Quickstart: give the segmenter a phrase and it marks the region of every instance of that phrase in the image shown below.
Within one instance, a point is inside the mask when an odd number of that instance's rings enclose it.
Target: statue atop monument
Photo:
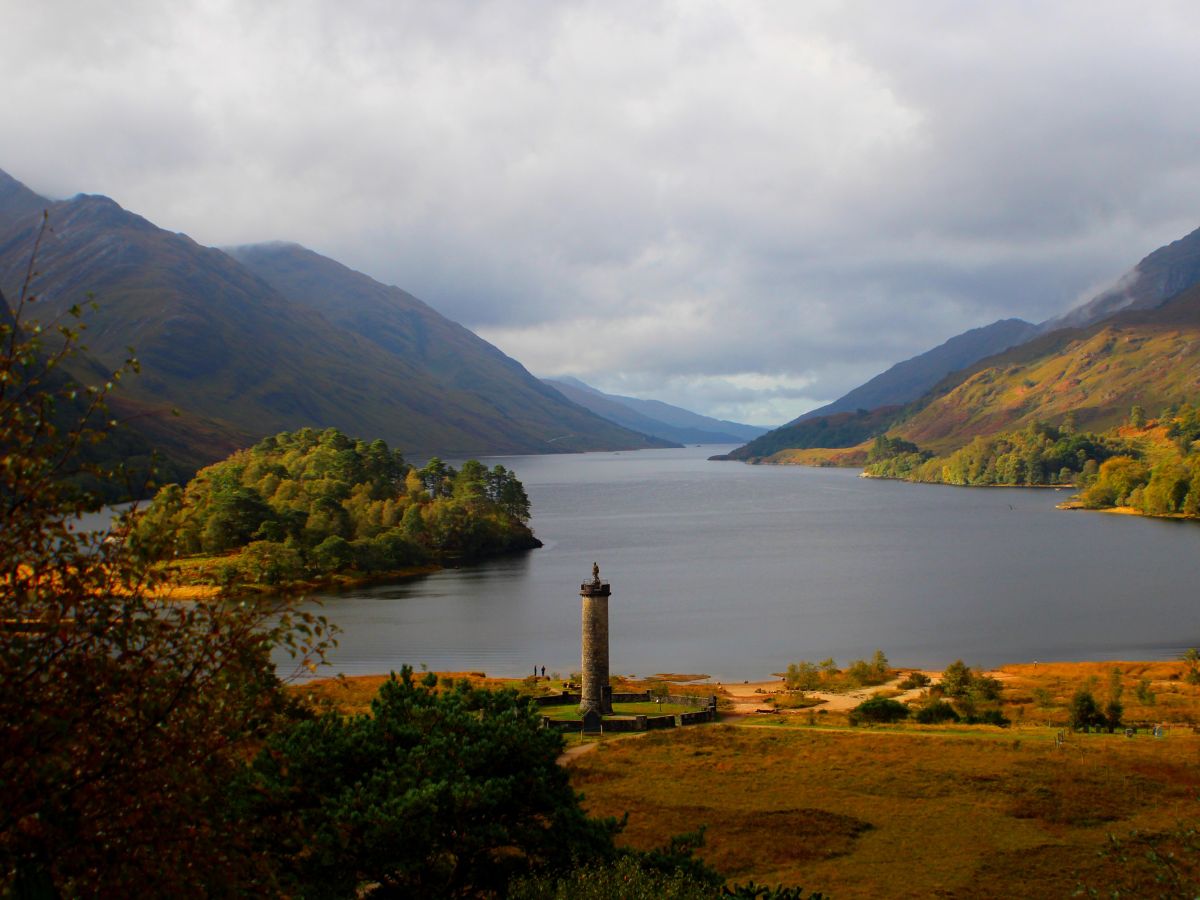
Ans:
[[[593,579],[592,584],[598,586],[601,584],[598,563],[594,562],[592,569]]]

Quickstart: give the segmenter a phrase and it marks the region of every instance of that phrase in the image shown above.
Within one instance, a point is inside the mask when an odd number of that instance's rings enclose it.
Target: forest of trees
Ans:
[[[1116,438],[1075,431],[1067,425],[1057,427],[1036,422],[1022,431],[975,438],[971,443],[945,457],[936,457],[903,440],[881,436],[876,439],[869,456],[866,471],[870,475],[914,481],[960,485],[1073,485],[1080,477],[1095,474],[1102,462],[1130,449],[1127,443]]]
[[[352,569],[365,573],[384,572],[447,559],[475,559],[540,545],[527,526],[531,508],[524,487],[511,471],[498,465],[490,469],[471,459],[456,470],[435,457],[418,470],[380,440],[369,443],[348,437],[336,429],[306,429],[266,438],[254,447],[200,471],[185,488],[173,483],[161,489],[138,523],[134,545],[158,550],[165,534],[174,545],[165,549],[184,555],[231,554],[222,571],[222,581],[236,580],[275,585]]]
[[[1037,423],[1022,431],[983,437],[945,457],[936,457],[897,437],[877,436],[865,471],[870,475],[914,481],[960,485],[1069,485],[1079,489],[1078,500],[1086,509],[1128,507],[1146,515],[1200,517],[1200,455],[1193,448],[1200,435],[1200,410],[1185,403],[1164,410],[1157,421],[1149,421],[1139,406],[1132,408],[1128,424],[1142,433],[1137,439],[1112,433],[1102,435],[1075,432],[1068,422],[1058,427]]]

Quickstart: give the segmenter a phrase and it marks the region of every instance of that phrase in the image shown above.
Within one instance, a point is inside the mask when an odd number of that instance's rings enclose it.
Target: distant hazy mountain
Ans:
[[[690,443],[740,443],[765,433],[768,429],[704,416],[660,401],[607,394],[575,378],[565,376],[558,379],[544,379],[545,384],[549,385],[574,402],[586,407],[598,415],[636,431],[681,444]]]
[[[939,346],[895,365],[832,403],[804,414],[788,425],[834,413],[876,409],[882,406],[904,405],[918,398],[952,372],[962,369],[981,359],[1022,343],[1040,332],[1037,325],[1013,317],[973,329],[951,338]]]
[[[31,217],[41,212],[50,202],[0,170],[0,228],[5,223],[12,222],[24,217]]]
[[[0,290],[17,296],[43,208],[48,208],[52,230],[44,239],[37,264],[40,317],[45,320],[93,294],[101,309],[88,315],[87,353],[104,366],[117,366],[133,345],[144,372],[123,385],[118,402],[124,412],[137,415],[137,428],[177,459],[194,465],[217,459],[270,433],[306,426],[335,427],[355,436],[382,438],[413,457],[638,448],[657,444],[566,401],[493,347],[404,294],[298,248],[283,248],[262,257],[274,259],[276,283],[320,280],[321,302],[301,288],[293,299],[228,254],[161,229],[104,197],[82,195],[55,204],[35,196],[6,176],[0,180]],[[401,338],[405,326],[414,332],[407,346]]]
[[[1121,278],[1116,285],[1063,315],[1041,323],[1038,330],[1043,334],[1060,328],[1082,328],[1103,320],[1125,309],[1153,309],[1168,299],[1200,282],[1200,228],[1184,237],[1152,252]]]

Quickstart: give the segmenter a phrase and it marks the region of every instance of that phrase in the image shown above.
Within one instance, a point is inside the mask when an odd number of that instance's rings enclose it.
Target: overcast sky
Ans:
[[[1200,5],[1190,2],[716,2],[347,2],[0,1],[5,53],[0,168],[47,196],[103,193],[157,223],[211,245],[292,239],[415,294],[543,375],[573,374],[603,389],[666,400],[724,418],[777,424],[840,395],[891,365],[966,329],[1014,315],[1039,322],[1090,296],[1153,249],[1200,226]]]

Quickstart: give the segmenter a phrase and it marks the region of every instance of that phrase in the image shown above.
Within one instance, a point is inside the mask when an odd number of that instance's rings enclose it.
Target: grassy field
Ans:
[[[1054,743],[1055,729],[917,731],[757,728],[718,725],[651,734],[636,741],[613,742],[571,762],[572,778],[591,813],[630,816],[623,841],[642,849],[661,845],[669,835],[708,826],[702,857],[733,878],[802,885],[837,897],[1068,897],[1082,884],[1100,888],[1131,876],[1137,884],[1154,877],[1139,857],[1119,866],[1100,855],[1111,833],[1165,829],[1183,821],[1195,822],[1200,781],[1200,737],[1174,730],[1165,738],[1073,734],[1061,748]]]
[[[619,716],[628,716],[645,715],[649,716],[664,715],[677,715],[681,713],[697,711],[700,707],[680,704],[663,703],[661,704],[652,701],[632,703],[613,703],[613,714]],[[579,719],[579,708],[577,704],[559,706],[545,706],[540,709],[541,713],[553,719]]]
[[[1080,888],[1128,897],[1194,896],[1169,884],[1176,874],[1200,885],[1200,838],[1169,835],[1200,823],[1200,701],[1200,685],[1191,683],[1186,662],[1044,663],[1005,666],[993,673],[1003,685],[1002,708],[1014,727],[956,725],[848,727],[845,713],[805,710],[610,740],[569,762],[572,782],[585,796],[585,806],[596,815],[630,816],[622,841],[642,849],[664,845],[669,836],[706,826],[706,845],[699,854],[733,879],[800,885],[836,898],[917,897],[1070,897]],[[1127,723],[1164,725],[1165,737],[1068,733],[1061,747],[1057,742],[1074,691],[1088,686],[1102,703],[1118,682]],[[313,701],[351,712],[364,712],[383,678],[369,677],[309,683],[292,688]],[[441,678],[467,677],[480,685],[558,690],[560,683],[489,679],[481,673],[448,673]],[[709,694],[715,686],[689,685],[696,693]]]

